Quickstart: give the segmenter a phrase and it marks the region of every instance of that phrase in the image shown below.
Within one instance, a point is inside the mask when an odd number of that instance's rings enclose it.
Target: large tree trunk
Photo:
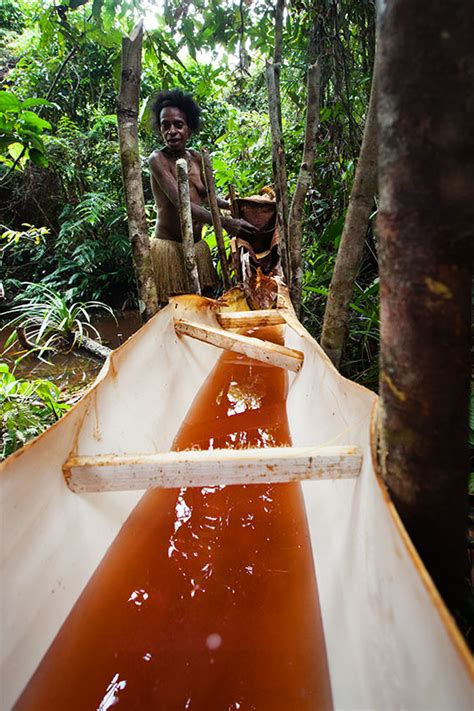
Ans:
[[[272,165],[277,207],[277,216],[279,229],[280,253],[283,272],[289,286],[291,277],[288,250],[288,226],[289,204],[285,155],[282,127],[281,99],[280,88],[280,78],[283,50],[283,20],[285,0],[277,0],[275,8],[275,19],[274,52],[273,63],[267,61],[266,76],[268,95],[270,124],[272,140]]]
[[[303,155],[297,182],[290,209],[288,229],[288,240],[291,282],[290,292],[293,305],[298,317],[300,312],[302,281],[303,274],[301,248],[302,218],[305,199],[314,170],[314,159],[316,136],[319,123],[319,109],[320,73],[319,64],[316,63],[308,68],[307,83],[307,109],[305,135]]]
[[[433,579],[450,603],[466,571],[465,537],[468,460],[470,277],[474,223],[474,44],[474,3],[458,0],[448,3],[441,0],[393,0],[383,5],[379,21],[380,68],[378,89],[380,136],[379,172],[380,206],[378,222],[381,287],[380,453],[383,476],[398,510]]]
[[[362,259],[369,218],[373,206],[377,177],[377,104],[376,100],[377,70],[375,66],[371,94],[366,120],[360,154],[334,270],[330,285],[323,323],[321,345],[329,356],[336,367],[339,368],[342,353],[348,331],[349,307],[355,283]]]
[[[279,88],[279,73],[273,63],[267,63],[266,70],[266,75],[268,95],[270,124],[272,140],[272,163],[277,209],[277,215],[279,231],[279,244],[282,267],[287,284],[290,284],[290,273],[288,253],[288,195],[287,178],[284,143],[282,132],[281,117],[281,108],[279,100],[280,93]]]
[[[157,293],[150,251],[150,243],[144,205],[143,189],[139,156],[137,127],[141,69],[141,56],[143,32],[143,22],[141,20],[131,33],[130,38],[122,38],[122,67],[120,91],[117,101],[117,109],[120,153],[128,221],[128,227],[132,248],[132,254],[138,289],[140,312],[144,320],[148,320],[158,309]]]

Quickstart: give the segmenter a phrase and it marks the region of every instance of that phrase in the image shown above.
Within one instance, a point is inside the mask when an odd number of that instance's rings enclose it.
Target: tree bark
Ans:
[[[369,218],[373,205],[377,179],[377,103],[376,99],[377,81],[377,69],[375,65],[370,99],[359,158],[340,244],[332,277],[324,316],[321,340],[321,345],[338,369],[348,331],[349,307],[355,283],[362,259]]]
[[[287,284],[290,284],[290,273],[288,255],[288,191],[284,145],[281,122],[281,107],[279,99],[279,84],[277,72],[274,64],[267,62],[266,69],[266,75],[269,104],[269,112],[272,142],[272,162],[277,208],[277,214],[279,230],[279,243],[282,268]]]
[[[315,63],[308,68],[307,83],[307,111],[303,155],[297,182],[290,209],[288,231],[288,240],[291,282],[290,292],[293,305],[298,317],[300,312],[302,281],[303,274],[301,250],[302,216],[306,196],[314,170],[314,159],[316,136],[319,123],[319,109],[320,73],[319,64]]]
[[[215,232],[222,272],[224,286],[225,290],[231,289],[231,281],[228,266],[222,230],[222,226],[221,217],[218,206],[213,172],[209,154],[204,148],[201,152],[203,161],[204,173],[209,205],[211,213]]]
[[[190,289],[190,293],[201,294],[199,279],[195,256],[191,207],[187,163],[185,159],[181,158],[176,161],[177,178],[178,188],[178,205],[181,227],[183,252],[186,271]]]
[[[381,289],[380,454],[383,476],[397,508],[434,581],[448,602],[453,602],[467,568],[465,529],[467,500],[468,446],[470,284],[474,218],[474,46],[471,39],[474,26],[474,5],[463,0],[447,3],[442,0],[394,0],[382,5],[379,23],[380,68],[378,90],[380,138],[379,169],[380,206],[378,222]]]
[[[120,90],[117,102],[117,111],[120,153],[128,222],[128,228],[132,249],[132,257],[137,281],[140,312],[146,322],[158,309],[158,304],[155,280],[150,252],[150,244],[144,204],[143,188],[139,156],[137,127],[141,70],[141,55],[143,32],[143,21],[139,21],[129,38],[122,38],[122,66]]]

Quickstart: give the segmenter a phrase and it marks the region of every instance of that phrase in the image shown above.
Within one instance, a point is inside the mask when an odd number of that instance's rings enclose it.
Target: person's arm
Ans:
[[[159,154],[153,154],[149,161],[149,164],[153,177],[162,191],[168,198],[174,207],[178,210],[178,188],[176,179],[170,169],[168,162],[160,158]],[[255,233],[257,228],[244,220],[226,216],[222,216],[222,225],[227,232],[232,235],[238,236]],[[193,222],[212,225],[212,216],[209,210],[191,201],[191,210]]]

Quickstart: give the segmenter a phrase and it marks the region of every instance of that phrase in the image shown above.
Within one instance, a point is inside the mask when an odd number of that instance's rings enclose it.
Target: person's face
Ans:
[[[185,149],[187,141],[191,135],[191,131],[188,126],[186,116],[183,111],[176,107],[164,107],[160,114],[160,132],[167,147],[174,153],[183,153]]]

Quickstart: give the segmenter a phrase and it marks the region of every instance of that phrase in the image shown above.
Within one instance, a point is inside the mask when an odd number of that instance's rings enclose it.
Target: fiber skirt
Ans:
[[[161,303],[167,302],[169,296],[186,293],[190,291],[187,275],[185,268],[182,244],[171,240],[152,238],[151,243],[151,253],[157,290],[158,300]],[[203,239],[194,244],[196,260],[201,291],[213,289],[218,285],[218,278],[213,264],[210,250],[208,245]]]

